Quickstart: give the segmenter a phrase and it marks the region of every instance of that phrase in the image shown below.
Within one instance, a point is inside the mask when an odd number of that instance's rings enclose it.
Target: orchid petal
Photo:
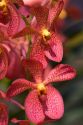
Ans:
[[[23,92],[28,89],[33,88],[35,88],[35,84],[27,80],[23,79],[18,79],[14,81],[10,86],[7,91],[7,95],[6,93],[7,97],[12,97],[17,95]]]
[[[39,6],[37,7],[32,7],[30,10],[31,14],[36,17],[37,22],[40,27],[45,26],[47,24],[47,20],[49,11],[47,7],[43,6]]]
[[[36,124],[43,122],[43,121],[45,117],[43,112],[43,108],[39,100],[37,91],[35,90],[34,90],[30,92],[25,101],[25,111],[27,116],[30,121]]]
[[[40,83],[42,80],[43,67],[41,63],[37,61],[33,60],[23,60],[23,63],[24,67],[28,69],[37,83]]]
[[[8,125],[8,110],[6,105],[2,103],[0,103],[0,125]]]
[[[46,68],[47,64],[47,62],[45,58],[44,51],[41,45],[41,43],[40,43],[38,38],[34,40],[37,42],[33,43],[32,48],[30,55],[30,59],[32,59],[40,62],[41,64],[42,62],[43,68]]]
[[[47,100],[46,101],[47,111],[45,111],[46,116],[47,116],[52,119],[59,119],[63,116],[64,110],[64,105],[63,100],[61,95],[58,91],[58,90],[51,86],[48,86],[47,89]]]
[[[11,21],[10,19],[9,25],[7,31],[9,36],[13,36],[17,31],[20,23],[20,18],[18,13],[14,5],[10,4],[8,4],[8,8],[11,16]]]
[[[57,82],[64,81],[72,79],[76,76],[76,72],[74,68],[72,66],[65,64],[61,64],[56,67],[50,72],[45,80],[45,84],[47,84],[51,82]]]
[[[48,24],[51,26],[54,21],[55,23],[55,21],[59,15],[62,9],[64,4],[63,0],[58,0],[58,1],[52,9],[50,9],[48,19]]]
[[[48,41],[49,45],[49,49],[48,47],[45,51],[45,54],[50,60],[58,62],[61,62],[63,55],[63,50],[62,39],[59,34],[55,33],[53,33],[50,40]]]

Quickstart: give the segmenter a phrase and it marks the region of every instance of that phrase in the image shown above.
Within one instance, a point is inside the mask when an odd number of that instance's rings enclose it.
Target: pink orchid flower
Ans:
[[[6,26],[7,24],[7,31],[9,36],[13,36],[17,31],[19,26],[20,20],[19,19],[19,15],[16,8],[13,3],[9,0],[4,0],[0,1],[0,13],[1,11],[0,17],[2,17],[0,20],[0,22],[4,24],[4,19],[5,21]]]
[[[45,56],[49,59],[53,61],[60,62],[62,60],[63,54],[63,49],[62,42],[63,40],[60,34],[53,30],[52,26],[54,22],[55,22],[63,7],[63,0],[59,0],[54,6],[50,7],[50,8],[49,10],[46,6],[42,6],[34,7],[30,8],[30,11],[32,15],[36,17],[36,26],[31,25],[30,27],[30,25],[22,30],[22,31],[18,33],[13,37],[17,37],[22,36],[27,34],[31,34],[34,35],[34,39],[32,47],[31,56],[30,58],[33,59],[37,60],[41,62],[41,59],[42,61],[42,65],[43,63],[45,68],[46,64]],[[36,47],[39,46],[39,48]],[[38,52],[37,50],[38,48]],[[42,59],[41,58],[42,55]]]
[[[8,111],[7,106],[3,103],[0,102],[0,125],[8,125]]]
[[[43,77],[43,65],[40,63],[36,61],[30,60],[28,61],[24,60],[24,65],[27,66],[28,69],[32,75],[35,81],[35,83],[24,79],[18,79],[13,82],[10,86],[7,91],[7,97],[11,98],[30,88],[32,88],[32,90],[28,95],[25,100],[25,111],[27,116],[30,121],[36,124],[42,123],[43,122],[49,119],[50,120],[55,120],[59,119],[63,116],[64,110],[64,105],[62,97],[58,90],[51,86],[51,83],[54,82],[58,82],[72,79],[73,78],[76,76],[76,72],[74,68],[66,64],[61,64],[56,67],[57,68],[52,69],[48,75],[44,80]]]

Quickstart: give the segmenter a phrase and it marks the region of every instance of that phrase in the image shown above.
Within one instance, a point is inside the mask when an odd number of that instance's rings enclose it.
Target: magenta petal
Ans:
[[[0,103],[0,125],[8,125],[8,110],[6,105],[2,103]]]
[[[25,101],[25,111],[27,116],[30,121],[36,124],[43,122],[45,117],[44,115],[42,106],[39,100],[37,91],[35,90],[34,90],[30,92]]]
[[[48,86],[47,89],[47,99],[46,103],[47,107],[47,111],[45,111],[45,113],[49,118],[54,119],[59,119],[63,116],[64,110],[64,105],[63,100],[61,94],[57,91],[59,90],[57,90],[53,87],[52,86]]]
[[[27,80],[23,79],[18,79],[14,81],[10,86],[7,91],[7,97],[12,97],[17,95],[21,93],[30,88],[35,88],[35,84]]]
[[[9,23],[8,30],[7,28],[8,34],[9,36],[13,36],[17,31],[19,26],[20,20],[19,14],[18,13],[14,5],[12,4],[8,4],[8,8],[10,13],[11,18]]]
[[[50,72],[45,81],[46,85],[47,84],[51,82],[57,82],[64,81],[72,79],[76,76],[76,71],[75,70],[72,66],[65,64],[61,64],[59,65]]]
[[[42,82],[42,77],[43,71],[43,67],[41,63],[37,61],[33,60],[23,60],[23,62],[24,68],[28,69],[32,75],[35,81],[38,83]]]
[[[50,49],[49,47],[46,51],[45,49],[45,54],[50,60],[58,62],[61,62],[63,55],[63,50],[62,39],[59,34],[55,33],[53,33],[50,40],[48,41],[50,46]]]

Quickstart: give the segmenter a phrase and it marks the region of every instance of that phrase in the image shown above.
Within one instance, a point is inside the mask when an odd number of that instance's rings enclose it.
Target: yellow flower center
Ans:
[[[39,95],[46,94],[46,88],[44,84],[42,83],[38,83],[37,86],[38,93]]]
[[[41,30],[41,34],[43,38],[43,39],[45,42],[50,39],[51,35],[51,33],[47,30],[49,29],[45,29],[45,28]]]
[[[0,8],[3,12],[4,14],[7,10],[7,1],[5,0],[0,0]]]

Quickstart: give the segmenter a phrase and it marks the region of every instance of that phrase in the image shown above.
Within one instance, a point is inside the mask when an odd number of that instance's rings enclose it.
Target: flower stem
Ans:
[[[22,105],[18,102],[12,99],[10,99],[11,102],[19,107],[23,110],[25,109],[23,105]]]

